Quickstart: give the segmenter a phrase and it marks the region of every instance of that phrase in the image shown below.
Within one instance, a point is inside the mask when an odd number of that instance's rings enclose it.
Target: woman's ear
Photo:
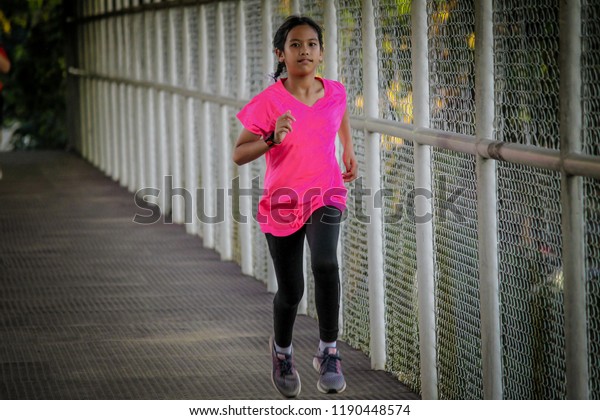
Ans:
[[[279,62],[283,62],[284,60],[284,55],[283,51],[279,50],[280,49],[275,49],[275,54],[277,57]]]

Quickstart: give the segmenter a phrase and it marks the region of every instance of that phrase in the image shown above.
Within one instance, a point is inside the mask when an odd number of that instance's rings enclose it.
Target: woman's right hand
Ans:
[[[296,121],[296,120],[289,109],[288,111],[277,118],[275,127],[274,136],[274,143],[278,144],[282,143],[287,134],[292,131],[292,123]]]

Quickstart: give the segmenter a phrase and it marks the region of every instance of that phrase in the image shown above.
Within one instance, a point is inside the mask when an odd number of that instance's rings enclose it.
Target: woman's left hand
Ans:
[[[356,179],[358,175],[358,163],[357,159],[353,150],[345,150],[343,154],[343,162],[345,166],[346,170],[342,175],[344,182],[350,182]]]

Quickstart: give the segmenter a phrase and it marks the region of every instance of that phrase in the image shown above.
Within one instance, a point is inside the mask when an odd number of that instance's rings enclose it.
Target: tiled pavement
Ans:
[[[280,399],[269,379],[270,360],[267,345],[271,324],[271,296],[262,283],[243,275],[236,264],[221,261],[215,252],[203,248],[201,238],[186,234],[182,226],[162,223],[139,225],[131,222],[137,210],[130,193],[79,157],[64,151],[0,153],[0,291],[0,399]],[[388,373],[371,370],[367,356],[340,343],[348,387],[341,395],[322,395],[316,389],[317,375],[310,361],[317,342],[316,320],[299,315],[295,331],[295,345],[303,387],[300,399],[419,399]]]

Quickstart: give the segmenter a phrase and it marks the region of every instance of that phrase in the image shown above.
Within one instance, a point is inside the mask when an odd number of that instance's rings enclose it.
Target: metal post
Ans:
[[[92,129],[92,150],[93,148],[92,161],[96,167],[101,167],[101,139],[99,135],[99,127],[101,123],[100,118],[99,81],[95,79],[92,79],[92,116],[93,120]],[[92,70],[95,74],[99,72],[99,22],[92,22]]]
[[[251,214],[252,210],[252,195],[244,194],[239,197],[239,208],[241,217],[247,218],[246,222],[241,222],[239,226],[239,231],[241,246],[241,268],[243,273],[250,276],[254,275],[253,259],[252,223],[253,219]],[[238,35],[237,42],[237,57],[238,61],[237,70],[237,97],[246,98],[248,89],[247,86],[247,59],[245,15],[245,0],[239,0],[236,7]],[[240,188],[247,191],[251,190],[251,174],[250,165],[246,164],[239,167]]]
[[[478,242],[480,286],[483,384],[484,399],[502,399],[502,364],[499,295],[498,256],[497,187],[496,160],[476,157],[478,213]],[[493,5],[492,0],[475,1],[475,30],[476,42],[475,46],[476,120],[476,135],[478,139],[493,138],[494,100],[493,18]]]
[[[128,147],[127,152],[128,172],[128,190],[131,192],[135,191],[135,187],[137,183],[135,159],[136,159],[135,125],[134,100],[134,88],[131,84],[126,86],[127,94],[127,102],[126,106],[127,112],[126,116],[127,126],[127,141]],[[125,40],[124,44],[125,50],[125,57],[126,73],[128,77],[133,78],[132,61],[132,46],[134,38],[132,34],[133,23],[133,15],[126,15],[124,23],[125,35]]]
[[[583,181],[581,177],[568,175],[563,172],[562,177],[561,199],[563,212],[562,217],[562,231],[563,239],[562,248],[564,276],[564,292],[567,399],[589,399],[589,379],[586,304],[585,241],[583,194]],[[582,88],[581,71],[581,5],[579,0],[561,0],[559,13],[560,49],[560,122],[561,154],[565,158],[568,154],[581,152],[582,144],[581,134],[582,124],[581,93]]]
[[[103,157],[105,161],[105,170],[107,175],[112,178],[114,175],[114,162],[112,158],[113,148],[113,143],[114,139],[112,135],[112,129],[114,125],[112,121],[111,102],[111,82],[105,80],[102,84],[103,88],[103,113],[102,124],[104,153]],[[109,19],[104,18],[101,22],[103,34],[102,39],[102,75],[109,75],[110,70],[111,58],[110,44],[111,32],[109,29]]]
[[[199,210],[204,214],[208,214],[208,208],[213,208],[215,187],[211,170],[212,162],[211,146],[214,142],[206,141],[201,141],[200,145],[201,149],[201,166],[202,180],[203,208]],[[203,93],[208,91],[208,38],[207,27],[206,6],[200,6],[199,29],[199,52],[200,56],[199,81],[200,89]],[[209,103],[206,101],[202,101],[200,115],[200,130],[202,139],[208,139],[210,135],[209,126],[210,122],[209,109]],[[202,232],[204,247],[212,249],[215,247],[215,239],[214,224],[204,222]]]
[[[121,177],[121,162],[122,156],[120,153],[119,129],[120,125],[119,116],[119,87],[118,83],[114,81],[110,83],[111,115],[111,127],[112,129],[110,133],[112,145],[112,177],[114,181],[118,181]],[[110,20],[109,41],[109,52],[110,56],[109,65],[109,73],[111,77],[117,76],[118,66],[118,57],[120,46],[117,40],[119,17],[114,17]]]
[[[271,74],[274,69],[274,57],[272,45],[272,36],[273,32],[272,23],[272,0],[262,0],[262,30],[263,60],[263,74]],[[267,291],[274,293],[277,291],[277,283],[273,265],[271,259],[269,258],[267,281]]]
[[[232,241],[232,231],[231,202],[229,194],[226,193],[231,185],[230,169],[232,166],[230,141],[229,134],[228,111],[227,106],[221,105],[219,108],[220,141],[218,141],[219,147],[219,189],[224,192],[223,209],[225,217],[221,227],[220,237],[221,241],[221,247],[220,252],[222,260],[230,260],[233,258]],[[216,24],[217,60],[216,64],[217,78],[217,94],[225,97],[225,55],[226,51],[225,44],[225,34],[223,14],[223,2],[217,3],[216,18]]]
[[[325,78],[334,80],[338,80],[338,54],[337,17],[336,13],[335,2],[328,1],[324,3],[324,56],[325,54],[324,62],[325,66],[324,71]],[[343,243],[341,234],[338,243],[337,257],[340,264],[339,274],[341,280],[343,277],[342,263],[343,257]],[[344,300],[340,298],[339,323],[339,335],[343,337],[344,331],[344,310],[343,306]],[[339,163],[342,164],[342,150],[338,135],[336,137],[336,149]],[[343,290],[343,279],[341,284]]]
[[[89,91],[89,83],[87,78],[80,78],[79,81],[81,88],[82,118],[81,130],[82,140],[82,147],[81,152],[83,157],[89,160],[89,128],[90,124],[89,117],[89,100],[90,96]],[[81,65],[86,71],[89,71],[89,62],[88,57],[89,47],[88,30],[89,24],[85,24],[80,27],[82,39],[79,57]]]
[[[417,252],[418,311],[421,378],[421,391],[423,399],[438,399],[437,389],[436,336],[434,266],[433,226],[431,221],[424,223],[416,223]],[[427,12],[426,0],[415,0],[412,4],[412,69],[413,91],[413,111],[414,125],[418,127],[429,127],[428,41]],[[415,189],[419,188],[432,192],[431,159],[431,153],[430,146],[414,143]],[[431,202],[427,200],[415,200],[415,213],[420,216],[432,214]]]
[[[129,182],[128,146],[129,140],[127,129],[128,124],[126,111],[127,107],[127,87],[125,83],[119,83],[119,90],[120,105],[119,112],[119,123],[120,133],[119,137],[120,143],[120,161],[121,165],[120,174],[120,185],[126,187]],[[120,76],[127,76],[127,68],[126,47],[127,43],[126,38],[126,16],[119,16],[118,21],[117,39],[118,44],[119,64],[118,68]]]
[[[158,175],[157,148],[158,139],[157,132],[153,126],[155,122],[155,105],[157,94],[156,89],[152,88],[145,89],[146,100],[144,104],[145,120],[146,149],[144,154],[146,158],[145,167],[146,179],[146,183],[143,187],[161,188]],[[145,60],[145,79],[149,81],[156,80],[155,63],[158,59],[156,56],[156,46],[152,37],[152,28],[156,33],[156,27],[152,27],[156,22],[155,15],[158,13],[154,11],[147,11],[144,16],[145,22],[144,26],[145,30],[144,36],[145,40],[144,44]],[[154,203],[158,203],[158,198],[153,196],[150,200]]]
[[[146,167],[147,133],[146,134],[147,127],[145,110],[145,89],[138,86],[135,90],[136,105],[135,103],[135,117],[137,124],[136,133],[137,153],[136,157],[137,165],[137,183],[135,189],[144,188],[148,186],[145,167]],[[142,12],[134,15],[134,65],[134,78],[137,80],[142,80],[143,45],[145,40],[143,34],[144,25]]]
[[[98,127],[100,136],[101,158],[101,168],[106,175],[110,176],[109,150],[110,146],[108,139],[107,130],[109,126],[108,109],[108,98],[107,87],[108,83],[105,81],[99,81],[99,87],[100,93],[99,97],[100,105],[99,115],[100,123]],[[98,22],[100,38],[98,48],[99,60],[99,73],[105,75],[107,64],[107,20],[103,19]],[[98,12],[101,14],[105,12],[105,4],[99,4]]]
[[[163,90],[159,90],[156,95],[156,123],[157,149],[159,152],[159,159],[157,160],[158,170],[158,180],[157,187],[162,190],[159,199],[161,211],[163,216],[171,211],[171,202],[170,197],[167,197],[164,186],[164,182],[169,172],[170,153],[168,145],[167,120],[166,94]],[[155,14],[155,24],[156,28],[155,35],[156,59],[154,63],[156,80],[162,83],[166,83],[163,61],[164,54],[163,33],[168,29],[163,26],[163,16],[169,11],[160,11]]]
[[[385,308],[383,258],[383,224],[382,209],[375,206],[374,200],[369,200],[368,211],[372,220],[367,228],[368,254],[369,289],[370,339],[371,365],[373,369],[385,369],[386,358]],[[363,70],[364,86],[365,117],[377,118],[379,113],[378,74],[377,63],[378,65],[373,4],[370,0],[364,0],[362,6]],[[380,166],[380,134],[373,132],[366,132],[365,136],[367,187],[374,193],[380,190],[381,171]]]
[[[294,15],[300,15],[301,10],[300,9],[300,1],[298,0],[292,0],[291,13]]]
[[[193,199],[191,204],[192,214],[186,217],[191,216],[192,223],[186,223],[186,232],[195,235],[199,234],[199,226],[197,222],[196,211],[196,196],[198,188],[198,179],[196,162],[197,158],[196,143],[194,121],[194,99],[191,97],[185,97],[185,105],[183,127],[184,132],[185,168],[185,184]],[[190,20],[191,8],[184,9],[183,38],[183,49],[182,47],[184,70],[184,78],[187,88],[191,90],[192,86],[187,86],[189,80],[189,76],[192,72],[191,35]]]
[[[169,143],[170,143],[171,167],[172,180],[174,188],[183,188],[181,164],[181,124],[180,119],[181,109],[181,98],[176,94],[171,94],[170,130]],[[169,53],[169,82],[174,86],[178,86],[177,69],[177,60],[178,48],[176,36],[177,26],[175,9],[169,9],[169,43],[168,47]],[[185,218],[185,208],[182,196],[174,196],[172,204],[172,213],[174,222],[180,224],[184,222]]]

